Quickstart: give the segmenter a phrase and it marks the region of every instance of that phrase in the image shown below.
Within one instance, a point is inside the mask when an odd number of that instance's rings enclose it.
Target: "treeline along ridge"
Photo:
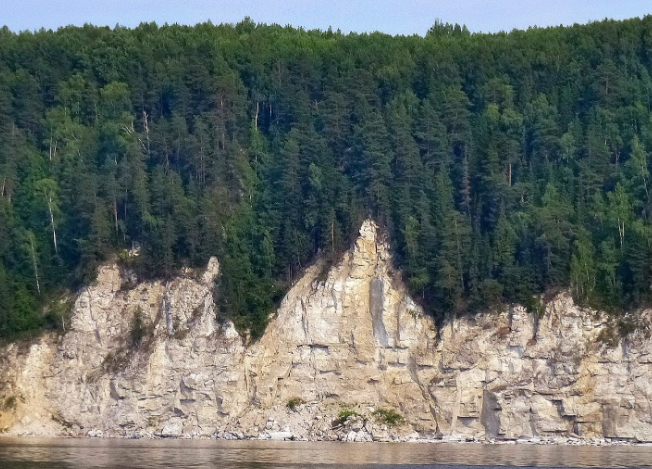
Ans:
[[[619,314],[647,304],[651,297],[652,239],[649,152],[652,147],[652,16],[641,19],[494,34],[470,34],[465,28],[436,22],[425,37],[310,31],[244,21],[236,25],[162,26],[143,24],[135,29],[86,26],[30,33],[0,29],[0,336],[65,325],[61,294],[91,281],[100,262],[118,258],[149,278],[171,276],[183,266],[200,267],[214,254],[223,264],[216,296],[222,313],[256,338],[263,332],[269,315],[288,287],[317,256],[333,261],[348,248],[363,219],[371,216],[387,233],[397,265],[414,298],[439,320],[517,302],[537,313],[540,293],[569,287],[577,301]],[[142,249],[138,258],[124,255],[137,243]]]

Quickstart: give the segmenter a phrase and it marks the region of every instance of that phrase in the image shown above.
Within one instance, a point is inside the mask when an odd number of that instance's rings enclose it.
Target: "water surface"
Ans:
[[[340,469],[352,467],[362,469],[404,469],[488,467],[594,467],[604,468],[629,467],[652,467],[652,446],[616,446],[606,447],[576,446],[498,445],[440,443],[361,443],[229,441],[165,440],[117,440],[14,438],[0,438],[0,468],[5,469],[116,469],[159,468],[272,469],[309,467],[319,469]]]

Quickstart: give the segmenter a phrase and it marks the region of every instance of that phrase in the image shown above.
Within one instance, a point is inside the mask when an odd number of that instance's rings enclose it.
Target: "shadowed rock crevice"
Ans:
[[[388,347],[388,335],[383,320],[384,296],[384,283],[382,278],[375,277],[371,280],[370,289],[369,307],[372,319],[373,331],[374,336],[378,344],[383,347]]]

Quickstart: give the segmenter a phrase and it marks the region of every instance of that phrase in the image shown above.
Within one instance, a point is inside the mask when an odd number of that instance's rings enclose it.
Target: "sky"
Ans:
[[[275,23],[311,29],[339,29],[343,32],[368,32],[379,31],[391,34],[424,34],[437,19],[451,23],[465,24],[473,32],[492,32],[565,24],[582,23],[607,18],[622,19],[652,14],[652,1],[646,0],[243,0],[0,0],[0,25],[5,25],[14,31],[46,29],[55,29],[62,26],[90,24],[133,27],[142,22],[193,24],[209,20],[215,23],[236,23],[248,15],[257,23]]]

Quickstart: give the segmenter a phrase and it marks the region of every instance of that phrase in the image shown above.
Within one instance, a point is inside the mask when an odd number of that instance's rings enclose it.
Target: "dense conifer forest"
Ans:
[[[213,254],[223,263],[218,298],[222,313],[259,337],[274,306],[305,267],[319,256],[333,261],[348,248],[363,219],[371,216],[386,230],[400,270],[414,297],[437,319],[494,308],[499,304],[520,303],[536,312],[539,294],[569,287],[578,302],[621,314],[651,300],[652,267],[651,182],[648,164],[652,147],[652,17],[496,34],[472,34],[460,26],[437,22],[425,36],[395,37],[382,34],[347,34],[254,24],[249,18],[236,25],[161,26],[146,23],[134,29],[86,26],[31,33],[0,29],[0,336],[60,326],[60,296],[92,280],[98,264],[117,257],[147,277],[173,276],[181,267],[203,266]],[[136,243],[142,247],[139,257],[124,256]]]

